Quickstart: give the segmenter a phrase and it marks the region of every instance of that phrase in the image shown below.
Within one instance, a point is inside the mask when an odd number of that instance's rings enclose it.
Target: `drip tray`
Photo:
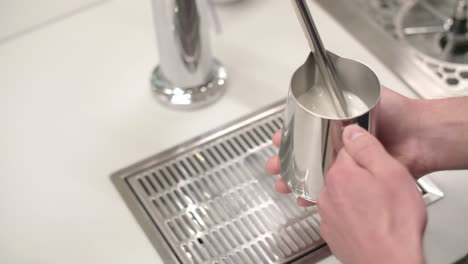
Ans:
[[[281,128],[284,105],[283,100],[250,116],[187,142],[113,174],[112,179],[114,183],[165,263],[289,263],[316,262],[330,253],[319,235],[319,216],[315,207],[305,209],[297,207],[294,195],[284,195],[276,193],[273,188],[276,177],[267,176],[264,167],[266,160],[277,152],[270,139],[274,132]],[[422,179],[419,185],[427,204],[435,201],[444,195],[429,179]]]

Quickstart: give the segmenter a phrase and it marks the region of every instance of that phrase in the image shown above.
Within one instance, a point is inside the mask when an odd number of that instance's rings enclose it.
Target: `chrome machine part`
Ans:
[[[444,80],[446,84],[454,89],[466,88],[468,85],[467,77],[468,79],[468,41],[467,6],[465,0],[451,1],[442,1],[427,0],[420,1],[404,6],[400,16],[397,21],[398,25],[398,33],[402,40],[406,42],[419,53],[419,57],[432,70],[435,75]],[[437,29],[439,30],[425,30],[429,28]]]
[[[264,167],[264,162],[278,150],[271,144],[270,136],[281,127],[284,105],[284,100],[257,112],[248,117],[238,120],[219,129],[212,131],[115,173],[112,177],[114,183],[165,263],[230,263],[234,264],[253,263],[314,263],[330,254],[319,234],[319,217],[315,207],[304,209],[297,207],[294,196],[275,193],[273,188],[275,177],[267,176]],[[427,205],[441,198],[442,194],[438,188],[432,184],[429,178],[423,178],[420,182],[420,188]]]
[[[352,1],[340,0],[318,0],[316,1],[336,19],[396,74],[418,95],[423,98],[446,97],[468,95],[468,65],[466,25],[466,1],[454,0],[356,0]]]
[[[227,76],[225,68],[212,56],[209,40],[209,17],[210,9],[207,0],[152,0],[160,62],[152,74],[151,85],[158,99],[168,106],[184,109],[201,107],[214,102],[221,97],[224,92]]]
[[[401,26],[398,27],[401,37],[411,45],[430,57],[444,62],[465,64],[468,63],[468,42],[467,5],[464,0],[459,0],[456,4],[452,16],[445,16],[444,10],[447,4],[440,1],[432,3],[426,1],[421,2],[417,2],[407,7],[401,19]],[[443,7],[439,6],[443,3]],[[439,7],[433,6],[438,5]]]

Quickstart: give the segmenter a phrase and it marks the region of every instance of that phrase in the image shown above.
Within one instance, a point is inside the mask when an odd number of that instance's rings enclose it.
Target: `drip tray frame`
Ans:
[[[276,152],[270,140],[271,136],[281,125],[285,102],[281,100],[250,115],[208,132],[112,174],[111,179],[154,247],[165,263],[305,263],[316,262],[330,255],[329,249],[319,235],[319,226],[320,218],[315,207],[303,209],[295,206],[295,198],[291,195],[278,194],[272,189],[276,177],[266,176],[263,167],[265,161]],[[427,176],[418,181],[418,186],[422,192],[427,206],[443,197],[443,193]]]

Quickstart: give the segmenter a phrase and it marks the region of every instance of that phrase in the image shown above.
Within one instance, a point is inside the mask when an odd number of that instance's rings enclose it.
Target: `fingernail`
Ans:
[[[352,141],[358,138],[363,135],[364,135],[362,128],[361,128],[357,125],[350,125],[352,126],[348,126],[345,130],[345,136],[348,140]]]

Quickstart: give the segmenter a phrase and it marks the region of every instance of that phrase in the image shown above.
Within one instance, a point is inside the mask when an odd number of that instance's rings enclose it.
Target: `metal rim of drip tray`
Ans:
[[[329,251],[319,234],[319,216],[315,207],[305,209],[297,207],[293,196],[276,193],[273,188],[275,177],[267,176],[264,167],[265,161],[277,152],[270,139],[273,133],[281,127],[285,101],[280,101],[243,118],[204,134],[168,150],[130,166],[115,173],[111,176],[113,182],[155,248],[165,263],[294,263],[315,262],[330,255]],[[444,195],[429,179],[425,178],[419,181],[419,187],[423,193],[426,204],[432,203]]]

